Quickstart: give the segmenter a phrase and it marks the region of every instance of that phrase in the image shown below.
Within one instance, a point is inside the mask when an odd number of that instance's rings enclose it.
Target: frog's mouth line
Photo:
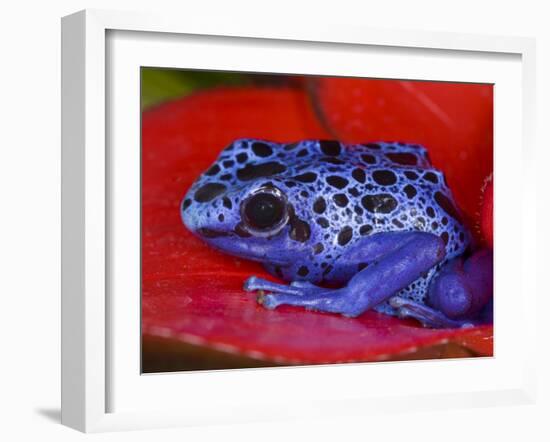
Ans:
[[[238,257],[260,262],[269,262],[275,265],[284,266],[289,265],[288,261],[267,256],[263,250],[257,250],[261,253],[254,253],[253,248],[239,248],[238,250],[234,248],[224,247],[222,239],[221,243],[214,240],[217,238],[232,237],[240,237],[236,232],[229,232],[208,228],[200,228],[195,231],[205,239],[213,239],[214,241],[207,241],[209,245],[226,253],[228,253]]]
[[[230,233],[213,229],[207,228],[199,228],[198,230],[197,228],[197,233],[206,238],[214,238],[219,237],[230,236]]]

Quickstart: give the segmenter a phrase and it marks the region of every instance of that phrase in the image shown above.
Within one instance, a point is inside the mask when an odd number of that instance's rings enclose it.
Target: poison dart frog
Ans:
[[[229,254],[263,263],[267,271],[290,284],[283,284],[252,276],[243,283],[246,291],[261,291],[257,301],[270,310],[282,305],[302,306],[306,309],[355,317],[370,309],[387,314],[415,318],[425,326],[434,328],[467,327],[492,320],[492,251],[486,250],[472,251],[472,240],[442,173],[431,165],[426,149],[420,145],[397,142],[375,142],[348,145],[332,140],[306,140],[290,143],[280,143],[254,139],[238,139],[225,148],[214,163],[196,180],[182,200],[180,209],[183,222],[190,231],[215,248]]]

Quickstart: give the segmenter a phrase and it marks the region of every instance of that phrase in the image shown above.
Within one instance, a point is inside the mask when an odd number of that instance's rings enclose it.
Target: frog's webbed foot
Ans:
[[[395,296],[389,299],[389,304],[395,308],[399,317],[411,317],[422,323],[425,327],[434,328],[467,328],[476,325],[475,321],[469,320],[456,320],[448,318],[441,312],[425,305],[397,296]]]

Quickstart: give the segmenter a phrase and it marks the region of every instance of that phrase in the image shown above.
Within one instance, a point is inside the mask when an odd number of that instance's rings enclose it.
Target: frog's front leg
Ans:
[[[300,296],[313,292],[318,293],[325,291],[331,291],[331,289],[322,288],[306,281],[295,281],[288,285],[275,283],[265,279],[252,276],[245,281],[244,288],[247,291],[261,290],[270,292]]]
[[[421,232],[396,233],[378,234],[377,240],[368,244],[369,238],[364,239],[366,249],[373,249],[372,243],[377,249],[374,253],[378,255],[376,261],[353,276],[345,287],[337,289],[321,288],[308,283],[294,283],[289,286],[271,283],[254,277],[245,282],[245,290],[267,290],[273,293],[264,296],[261,301],[266,308],[273,308],[285,304],[305,307],[309,309],[327,312],[340,313],[346,316],[354,317],[388,299],[400,290],[410,284],[443,259],[445,252],[444,243],[437,235]]]
[[[438,328],[447,327],[464,327],[493,321],[489,318],[483,318],[487,306],[492,298],[493,288],[493,256],[491,250],[480,250],[467,259],[456,258],[445,265],[431,283],[428,292],[428,306],[398,297],[390,298],[390,305],[397,309],[399,315],[413,317],[421,322],[426,326]]]

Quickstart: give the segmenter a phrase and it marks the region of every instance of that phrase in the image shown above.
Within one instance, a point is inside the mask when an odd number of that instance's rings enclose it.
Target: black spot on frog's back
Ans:
[[[322,243],[318,243],[314,245],[313,250],[314,254],[318,254],[324,251],[324,245]]]
[[[213,176],[220,172],[221,169],[218,164],[214,164],[213,166],[208,169],[205,173],[205,175],[209,176]]]
[[[266,143],[257,141],[252,144],[252,150],[257,156],[262,157],[268,157],[272,155],[273,153],[273,149],[267,144]]]
[[[391,161],[398,164],[403,165],[417,165],[418,158],[415,154],[407,152],[397,153],[386,153],[386,157]]]
[[[318,224],[323,228],[325,229],[329,227],[330,225],[329,221],[325,218],[324,217],[320,217],[316,219],[317,224]]]
[[[417,193],[417,191],[415,187],[410,184],[407,184],[403,189],[403,190],[409,199],[411,199],[415,197]]]
[[[326,182],[333,187],[338,188],[336,189],[341,189],[345,188],[348,184],[349,182],[347,179],[337,175],[331,175],[326,178]]]
[[[432,172],[426,172],[423,176],[424,179],[433,183],[436,184],[439,182],[436,174]]]
[[[249,164],[242,168],[237,170],[237,178],[242,181],[249,181],[254,179],[276,175],[282,173],[286,171],[286,166],[276,161],[267,162],[256,164]]]
[[[362,184],[365,183],[366,179],[366,175],[363,169],[359,168],[355,168],[352,172],[352,177],[358,182]]]
[[[202,203],[211,201],[212,200],[221,194],[226,191],[226,186],[220,183],[207,183],[196,190],[194,196],[195,201]]]
[[[349,200],[346,195],[342,193],[338,193],[338,194],[333,195],[333,199],[336,205],[340,207],[346,207],[349,201]]]
[[[361,236],[365,236],[370,234],[373,231],[373,227],[371,225],[365,224],[360,227],[359,232]]]
[[[230,198],[226,197],[224,197],[222,201],[223,201],[223,206],[227,208],[228,209],[232,209],[232,202]]]
[[[376,150],[380,150],[381,148],[381,146],[377,143],[367,143],[362,145],[370,149]]]
[[[414,180],[418,179],[418,174],[416,172],[412,171],[405,171],[405,176],[410,180]]]
[[[307,172],[300,175],[297,175],[293,177],[293,179],[301,182],[308,183],[312,183],[316,181],[317,179],[317,174],[316,174],[312,172]]]
[[[313,205],[313,209],[316,213],[321,214],[326,210],[326,203],[324,198],[322,197],[318,197],[315,201]]]
[[[248,157],[247,153],[243,152],[237,154],[235,158],[236,158],[237,162],[243,164],[241,163],[245,163],[248,159]]]
[[[290,230],[289,235],[292,240],[300,242],[305,242],[310,239],[311,233],[311,229],[309,223],[301,219],[297,216],[293,207],[291,206],[289,210],[289,220]]]
[[[380,185],[385,186],[391,185],[396,183],[397,178],[394,172],[386,169],[377,170],[372,173],[372,177],[375,182]]]
[[[374,155],[366,154],[362,154],[361,157],[362,161],[368,165],[377,163],[376,162],[376,157],[372,156]]]
[[[319,147],[322,153],[329,156],[338,156],[341,152],[341,146],[339,142],[332,140],[323,140],[319,141]]]
[[[390,213],[397,208],[398,202],[391,194],[383,193],[375,194],[364,196],[361,201],[364,208],[368,211],[372,213],[378,213],[385,214]]]
[[[337,236],[337,241],[340,246],[344,246],[349,243],[352,238],[353,234],[353,229],[349,226],[344,226],[339,232]]]
[[[352,196],[357,197],[360,195],[360,191],[356,188],[354,187],[350,189],[349,188],[349,192]]]

